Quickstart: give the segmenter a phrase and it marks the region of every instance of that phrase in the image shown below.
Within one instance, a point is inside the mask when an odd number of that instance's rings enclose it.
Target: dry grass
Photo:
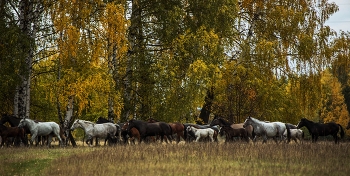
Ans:
[[[301,145],[295,144],[275,144],[271,142],[267,144],[261,144],[261,142],[247,144],[238,142],[226,144],[208,143],[172,144],[148,144],[106,147],[92,147],[82,146],[75,148],[70,147],[50,149],[44,148],[4,148],[0,149],[0,175],[114,175],[228,175],[270,175],[274,174],[281,175],[348,175],[350,169],[348,166],[350,162],[350,151],[349,147],[350,143],[342,143],[336,146],[331,142],[320,142],[313,144],[307,142]]]

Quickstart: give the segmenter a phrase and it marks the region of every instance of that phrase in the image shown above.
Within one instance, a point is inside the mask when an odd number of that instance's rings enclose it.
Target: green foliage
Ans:
[[[59,0],[52,4],[49,0],[42,3],[45,16],[50,18],[37,23],[47,30],[39,31],[43,38],[35,40],[37,49],[45,48],[34,56],[31,99],[31,112],[35,118],[45,120],[55,120],[59,107],[61,112],[65,112],[68,97],[74,96],[74,115],[94,122],[98,116],[106,116],[111,108],[118,119],[125,120],[132,117],[143,119],[151,117],[168,122],[172,121],[193,122],[197,120],[197,108],[203,105],[208,91],[214,86],[214,98],[212,113],[219,114],[236,122],[241,122],[248,116],[254,116],[265,120],[295,123],[302,117],[313,119],[335,120],[344,125],[348,119],[349,100],[347,99],[349,84],[349,34],[344,32],[337,36],[324,22],[339,9],[336,4],[325,1],[288,0],[284,1],[245,0],[241,1],[232,0],[204,1],[193,0],[185,1],[173,0],[167,1],[151,0],[147,1],[135,0],[132,6],[125,1],[107,1],[97,0],[89,2]],[[10,15],[9,3],[1,3],[0,34],[0,71],[1,89],[2,111],[10,112],[15,88],[23,71],[24,54],[27,46],[33,42],[19,33],[18,27],[12,22],[15,17]],[[130,110],[129,117],[120,117],[123,110]],[[330,72],[325,75],[324,68],[331,68]]]

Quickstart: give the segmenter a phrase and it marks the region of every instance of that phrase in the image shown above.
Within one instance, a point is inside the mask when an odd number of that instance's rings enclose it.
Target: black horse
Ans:
[[[340,134],[341,138],[343,138],[345,134],[343,129],[342,126],[333,122],[323,124],[321,123],[316,123],[309,120],[305,118],[302,118],[297,126],[297,128],[306,127],[311,135],[312,135],[312,142],[316,142],[319,136],[323,136],[332,135],[334,139],[336,144],[339,143],[339,139],[338,134],[337,136],[340,127]]]
[[[171,143],[172,136],[171,138],[172,133],[172,129],[171,129],[170,125],[164,122],[160,122],[150,123],[140,120],[135,120],[133,119],[128,121],[129,125],[128,127],[128,131],[129,131],[134,127],[139,131],[140,135],[140,143],[145,140],[147,136],[159,136],[161,137],[161,141],[162,143],[165,135],[169,140]]]

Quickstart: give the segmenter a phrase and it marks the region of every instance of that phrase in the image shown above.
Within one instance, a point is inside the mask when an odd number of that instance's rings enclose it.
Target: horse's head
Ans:
[[[19,122],[18,127],[21,128],[26,126],[26,119],[24,118]]]
[[[127,131],[128,129],[129,123],[128,122],[124,123],[124,124],[121,129],[123,130],[121,131]]]
[[[189,126],[185,129],[189,132],[192,131],[193,126],[192,128],[192,126]]]
[[[308,120],[306,118],[302,118],[299,123],[298,122],[297,128],[301,128],[301,127],[305,126]]]
[[[252,117],[247,117],[243,125],[243,128],[248,127],[246,126],[252,125],[253,121]]]
[[[77,128],[80,127],[81,127],[79,119],[75,120],[70,129],[72,131]]]
[[[130,131],[130,129],[136,126],[135,124],[136,120],[132,119],[127,122],[128,123],[127,126],[128,124],[127,130]]]
[[[215,120],[214,118],[210,124],[210,126],[220,125],[220,123],[218,119],[219,118],[215,118]]]

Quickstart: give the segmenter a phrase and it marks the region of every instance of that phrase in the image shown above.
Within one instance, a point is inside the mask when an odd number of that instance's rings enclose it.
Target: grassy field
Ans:
[[[276,144],[271,141],[265,145],[260,142],[247,144],[242,142],[232,143],[206,143],[154,144],[129,145],[123,146],[119,145],[109,147],[105,146],[95,147],[81,146],[74,148],[70,146],[63,148],[56,147],[52,149],[44,147],[33,147],[7,148],[5,147],[0,149],[0,175],[241,175],[337,175],[337,176],[350,174],[350,143],[342,143],[335,145],[331,142],[319,142],[316,144],[305,142],[302,144]]]

